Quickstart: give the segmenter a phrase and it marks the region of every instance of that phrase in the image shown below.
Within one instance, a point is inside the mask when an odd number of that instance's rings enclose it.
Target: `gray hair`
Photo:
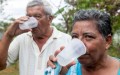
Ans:
[[[37,6],[43,6],[44,8],[45,14],[48,15],[53,16],[53,15],[52,11],[51,6],[48,2],[40,0],[32,0],[34,1],[30,1],[27,5],[27,8]]]
[[[82,9],[84,10],[79,10],[79,11],[75,13],[74,18],[73,25],[77,22],[79,21],[92,20],[96,21],[96,25],[98,30],[101,34],[102,36],[106,38],[109,34],[112,35],[112,29],[111,24],[112,26],[110,16],[108,13],[95,9],[86,9],[88,10]]]

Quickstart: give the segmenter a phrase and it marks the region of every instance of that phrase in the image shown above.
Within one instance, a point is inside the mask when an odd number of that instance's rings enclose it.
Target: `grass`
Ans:
[[[0,75],[19,75],[18,63],[15,64],[9,67],[4,70],[0,71]]]

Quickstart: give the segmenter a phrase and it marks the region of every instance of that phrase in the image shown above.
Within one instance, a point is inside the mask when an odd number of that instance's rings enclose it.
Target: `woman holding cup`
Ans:
[[[86,48],[86,53],[83,55],[77,58],[78,62],[74,65],[69,68],[68,67],[68,66],[63,67],[60,73],[62,75],[120,75],[120,62],[117,58],[110,56],[109,56],[107,52],[112,42],[112,32],[110,16],[108,13],[100,11],[100,10],[93,9],[90,9],[86,10],[79,10],[79,11],[75,13],[74,17],[72,33],[71,34],[72,38],[76,38],[80,40],[85,44]],[[48,60],[48,65],[52,67],[53,68],[55,68],[55,65],[51,62],[54,62],[58,60],[56,57],[52,56],[51,55],[49,62]],[[57,55],[60,51],[60,49],[58,53],[57,51],[55,55]],[[68,72],[67,70],[68,68]]]

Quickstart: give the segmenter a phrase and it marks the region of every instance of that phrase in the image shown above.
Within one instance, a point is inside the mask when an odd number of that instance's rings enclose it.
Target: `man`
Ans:
[[[52,11],[50,7],[43,2],[41,1],[32,1],[28,3],[27,8],[27,16],[22,17],[18,19],[12,24],[16,24],[16,21],[18,22],[17,24],[22,23],[28,19],[30,17],[35,17],[38,21],[38,25],[37,27],[32,29],[30,32],[22,34],[16,37],[10,45],[8,52],[8,59],[6,54],[5,56],[3,52],[4,58],[3,58],[0,59],[2,62],[4,59],[4,63],[5,63],[5,59],[7,59],[7,65],[8,67],[11,63],[12,64],[17,60],[19,59],[19,65],[20,75],[43,75],[44,73],[44,71],[47,66],[47,60],[48,60],[50,55],[53,54],[54,54],[55,50],[59,48],[60,46],[68,44],[68,43],[71,39],[72,38],[68,35],[59,31],[54,27],[51,27],[51,23],[53,19]],[[7,51],[6,52],[7,54]]]

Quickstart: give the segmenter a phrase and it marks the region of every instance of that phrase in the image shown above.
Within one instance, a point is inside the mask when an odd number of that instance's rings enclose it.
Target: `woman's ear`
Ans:
[[[106,39],[106,48],[107,50],[110,46],[112,42],[112,35],[111,34],[107,36]]]

